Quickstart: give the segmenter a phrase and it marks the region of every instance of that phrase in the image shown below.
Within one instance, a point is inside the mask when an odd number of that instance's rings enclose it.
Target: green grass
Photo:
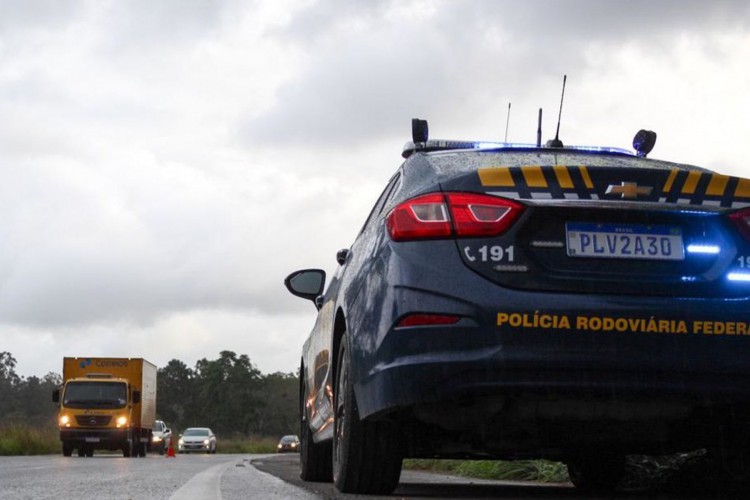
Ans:
[[[0,455],[6,456],[13,455],[31,455],[52,454],[61,452],[61,448],[58,431],[55,429],[40,429],[34,428],[20,424],[14,425],[0,426]]]
[[[569,480],[566,467],[562,463],[543,460],[492,461],[482,460],[478,461],[409,459],[404,461],[404,467],[413,470],[422,470],[440,472],[481,479],[512,480],[547,482],[565,482]]]
[[[236,435],[229,438],[220,438],[217,443],[217,449],[219,453],[272,453],[276,452],[278,442],[278,438],[263,436],[250,436]]]

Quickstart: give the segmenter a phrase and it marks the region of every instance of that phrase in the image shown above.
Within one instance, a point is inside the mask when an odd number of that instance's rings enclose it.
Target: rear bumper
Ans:
[[[415,405],[453,400],[473,393],[501,397],[524,393],[586,397],[671,397],[714,404],[740,404],[750,402],[750,314],[750,298],[707,299],[628,295],[612,295],[513,290],[499,286],[464,267],[453,244],[433,242],[428,262],[417,243],[400,245],[367,276],[387,276],[388,285],[367,282],[355,303],[348,307],[347,327],[352,347],[352,371],[360,414],[364,417]],[[463,319],[451,326],[395,327],[401,319],[413,313],[451,314]]]
[[[460,266],[454,246],[434,244],[428,261],[422,252],[409,253],[407,243],[375,264],[354,303],[345,304],[352,363],[351,371],[360,417],[389,419],[420,427],[409,433],[446,440],[455,432],[451,445],[462,451],[467,449],[462,440],[470,438],[475,443],[494,435],[497,442],[487,448],[504,450],[507,443],[522,444],[516,433],[528,433],[529,450],[549,445],[549,435],[567,437],[560,449],[595,440],[625,447],[635,439],[631,430],[643,431],[640,450],[678,448],[697,444],[690,440],[730,422],[750,422],[750,298],[710,299],[507,290]],[[412,313],[431,313],[461,317],[454,325],[396,328],[400,320]]]

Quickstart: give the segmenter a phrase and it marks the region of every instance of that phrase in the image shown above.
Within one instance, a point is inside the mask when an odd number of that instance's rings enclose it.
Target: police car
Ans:
[[[523,145],[429,140],[426,121],[412,121],[413,140],[404,148],[405,161],[388,183],[351,247],[338,253],[339,268],[325,289],[325,271],[310,268],[290,274],[284,282],[292,294],[312,300],[320,311],[301,356],[301,478],[310,481],[333,481],[340,492],[387,493],[397,487],[403,458],[547,458],[565,462],[576,487],[610,489],[621,479],[627,454],[663,454],[705,449],[726,469],[746,480],[749,443],[750,387],[750,181],[696,167],[646,158],[655,141],[655,133],[641,130],[634,141],[635,152],[610,148],[569,147],[560,143]]]

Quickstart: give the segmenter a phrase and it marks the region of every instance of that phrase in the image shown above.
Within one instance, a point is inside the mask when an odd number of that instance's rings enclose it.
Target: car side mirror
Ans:
[[[322,295],[325,286],[326,272],[320,269],[308,269],[292,272],[284,281],[285,286],[293,295],[316,302],[316,298]]]
[[[52,393],[52,401],[55,403],[59,403],[60,397],[60,389],[54,389]]]

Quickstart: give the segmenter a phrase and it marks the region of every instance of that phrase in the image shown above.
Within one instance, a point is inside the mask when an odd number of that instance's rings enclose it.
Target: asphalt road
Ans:
[[[53,456],[0,457],[0,496],[3,500],[32,499],[58,499],[87,498],[147,500],[236,500],[252,498],[263,499],[308,499],[319,498],[270,475],[260,472],[250,464],[250,458],[262,458],[262,455],[178,455],[175,459],[151,454],[145,458],[125,458],[121,456],[101,454],[90,458]]]
[[[189,500],[294,499],[361,499],[385,497],[346,495],[337,492],[330,483],[304,483],[299,478],[298,455],[201,455],[179,455],[174,459],[151,454],[145,458],[125,458],[115,455],[96,455],[91,458],[52,456],[0,457],[0,496],[3,500],[75,498]],[[585,495],[568,484],[539,484],[527,482],[486,481],[404,470],[399,486],[390,498],[413,499],[546,499],[597,498]],[[683,490],[680,494],[625,492],[606,498],[726,498],[726,495],[701,495]]]

